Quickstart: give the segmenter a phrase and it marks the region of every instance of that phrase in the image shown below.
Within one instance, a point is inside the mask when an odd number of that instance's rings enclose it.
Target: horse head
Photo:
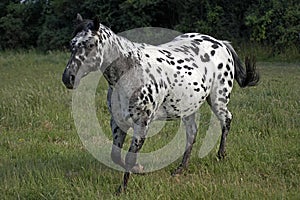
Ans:
[[[93,20],[84,20],[79,13],[77,16],[77,25],[74,34],[73,38],[70,43],[71,56],[63,73],[62,80],[65,85],[68,89],[75,89],[78,85],[81,78],[85,76],[90,72],[100,69],[102,63],[103,57],[103,47],[106,45],[103,45],[103,39],[101,35],[99,19],[97,18]]]

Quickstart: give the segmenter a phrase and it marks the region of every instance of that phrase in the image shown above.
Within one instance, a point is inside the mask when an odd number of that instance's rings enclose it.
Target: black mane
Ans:
[[[73,37],[77,35],[79,32],[86,31],[89,29],[91,29],[92,30],[94,26],[94,22],[92,20],[86,19],[84,20],[78,24],[77,24],[73,33]]]

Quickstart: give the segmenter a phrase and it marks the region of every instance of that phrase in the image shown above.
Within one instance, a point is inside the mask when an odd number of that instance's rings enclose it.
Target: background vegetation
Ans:
[[[100,17],[102,23],[112,28],[116,33],[135,28],[148,26],[161,27],[172,29],[183,32],[199,32],[211,35],[221,39],[230,40],[237,44],[256,44],[270,47],[270,56],[277,55],[291,49],[299,53],[300,49],[300,5],[298,0],[267,0],[269,1],[255,0],[234,1],[228,0],[113,0],[23,0],[21,4],[19,0],[2,0],[0,4],[0,49],[32,48],[32,47],[44,50],[64,49],[68,47],[68,43],[72,32],[75,19],[77,13],[81,13],[86,18],[94,18],[96,15]]]

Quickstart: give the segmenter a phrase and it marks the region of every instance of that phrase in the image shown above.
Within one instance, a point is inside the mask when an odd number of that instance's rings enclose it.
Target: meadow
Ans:
[[[193,150],[189,168],[182,176],[171,177],[170,173],[179,164],[180,159],[167,167],[157,171],[143,175],[135,175],[131,177],[127,193],[117,197],[113,194],[122,180],[122,172],[116,171],[102,164],[87,151],[77,134],[72,115],[72,91],[68,91],[61,82],[61,76],[68,59],[68,53],[55,52],[44,54],[33,51],[27,52],[0,52],[0,199],[157,199],[300,199],[299,189],[300,181],[300,62],[258,62],[257,66],[261,75],[261,83],[255,87],[242,89],[235,83],[229,107],[234,116],[230,133],[228,137],[226,160],[220,161],[216,158],[217,145],[205,158],[198,158],[198,152],[209,124],[210,112],[206,104],[200,109],[201,117],[199,123],[198,138]],[[104,131],[109,135],[109,115],[106,105],[106,90],[107,84],[102,79],[97,88],[95,101],[97,109],[97,116]],[[161,132],[147,140],[143,148],[144,153],[159,148],[170,141],[179,122],[168,122]]]

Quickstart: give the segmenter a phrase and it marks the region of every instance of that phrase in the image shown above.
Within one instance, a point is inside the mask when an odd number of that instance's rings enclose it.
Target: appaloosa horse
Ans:
[[[225,144],[232,119],[232,115],[227,107],[235,78],[240,87],[253,86],[258,83],[259,77],[256,71],[254,61],[246,58],[245,70],[237,54],[229,42],[218,40],[210,36],[197,33],[188,33],[178,36],[171,42],[157,46],[135,43],[117,35],[107,27],[99,23],[99,19],[91,20],[84,20],[78,13],[77,20],[77,27],[74,33],[74,37],[71,41],[71,57],[63,74],[62,81],[68,89],[74,89],[78,86],[80,79],[92,71],[100,70],[109,84],[108,99],[108,104],[111,114],[111,126],[113,137],[113,143],[111,156],[113,161],[125,169],[124,180],[118,191],[120,192],[126,189],[130,172],[142,172],[142,166],[136,163],[137,159],[137,154],[142,147],[146,138],[148,128],[152,121],[181,118],[186,128],[186,134],[187,138],[185,151],[181,163],[172,175],[181,173],[187,167],[193,144],[197,134],[197,128],[195,120],[195,113],[206,100],[221,123],[222,132],[218,155],[221,160],[225,155]],[[131,145],[124,161],[121,157],[121,151],[127,131],[131,126],[134,130]],[[117,93],[119,103],[113,110],[111,98],[113,92]],[[115,118],[113,112],[118,112],[121,117]],[[114,91],[117,85],[123,89]]]

